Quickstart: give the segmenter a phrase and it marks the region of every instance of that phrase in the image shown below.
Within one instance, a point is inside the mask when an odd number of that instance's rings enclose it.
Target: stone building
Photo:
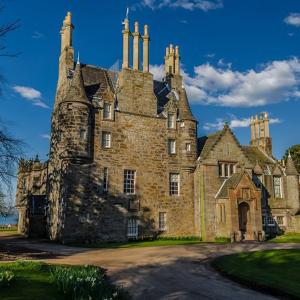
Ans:
[[[27,235],[44,234],[51,239],[66,242],[122,241],[132,238],[145,238],[155,236],[195,236],[210,240],[219,236],[230,237],[234,240],[249,239],[263,239],[265,232],[295,231],[300,230],[300,226],[297,215],[299,207],[299,178],[290,156],[285,166],[272,156],[272,147],[267,114],[251,120],[251,145],[245,147],[241,146],[228,126],[213,135],[197,138],[197,122],[191,111],[180,71],[180,49],[171,45],[165,49],[165,77],[163,81],[154,80],[149,70],[149,32],[146,24],[141,34],[137,21],[131,33],[128,18],[123,22],[123,64],[120,72],[116,72],[75,61],[72,39],[73,26],[69,12],[64,20],[61,32],[61,52],[59,60],[59,75],[52,119],[49,159],[46,163],[23,161],[18,169],[17,206],[19,210],[19,231]],[[35,189],[32,183],[38,176],[40,188]],[[133,42],[131,66],[130,51],[131,38]],[[142,39],[142,54],[139,48]],[[142,56],[142,66],[138,65]]]

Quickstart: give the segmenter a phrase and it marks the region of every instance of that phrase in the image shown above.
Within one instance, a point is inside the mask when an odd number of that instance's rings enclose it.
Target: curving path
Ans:
[[[226,279],[210,268],[208,260],[214,257],[238,252],[274,249],[300,248],[300,244],[269,244],[253,243],[220,245],[216,244],[203,244],[184,246],[172,246],[124,249],[93,249],[70,247],[13,237],[5,237],[0,235],[0,243],[22,246],[26,248],[43,250],[56,254],[55,258],[46,261],[53,263],[76,264],[92,264],[106,268],[109,275],[116,284],[124,286],[132,295],[136,299],[226,299],[230,300],[251,299],[277,299],[275,298],[252,290]]]

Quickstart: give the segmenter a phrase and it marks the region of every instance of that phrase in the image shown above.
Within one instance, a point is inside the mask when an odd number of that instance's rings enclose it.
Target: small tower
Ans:
[[[170,46],[166,48],[166,53],[164,58],[165,62],[165,72],[166,80],[171,87],[171,88],[178,89],[176,90],[181,89],[182,85],[182,77],[180,73],[180,59],[179,46],[176,46],[175,49],[171,43]]]
[[[259,148],[267,154],[271,156],[272,156],[272,140],[270,136],[269,126],[269,122],[268,113],[264,112],[259,115],[260,116],[256,115],[255,117],[251,117],[250,121],[251,135],[251,139],[250,144]]]
[[[91,104],[86,95],[81,70],[80,62],[78,61],[69,87],[65,97],[62,99],[57,108],[53,122],[53,129],[55,132],[51,138],[51,154],[58,154],[60,158],[69,159],[75,162],[85,162],[91,159]]]
[[[74,65],[74,53],[72,37],[74,26],[72,23],[72,16],[71,12],[68,12],[63,22],[63,25],[60,32],[61,36],[61,51],[59,61],[59,70],[58,89],[60,86],[67,77],[70,69],[73,69]]]

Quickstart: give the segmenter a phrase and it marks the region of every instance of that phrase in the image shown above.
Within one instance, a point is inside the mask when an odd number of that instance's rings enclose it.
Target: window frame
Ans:
[[[81,141],[86,141],[87,139],[87,130],[83,128],[80,128],[79,133],[80,142]]]
[[[176,140],[174,139],[168,139],[168,151],[169,155],[175,155],[176,153]]]
[[[123,174],[123,190],[124,194],[129,195],[134,195],[136,192],[136,170],[124,169]]]
[[[167,122],[167,128],[170,129],[176,129],[175,113],[170,113],[172,112],[168,113]]]
[[[186,143],[186,152],[189,153],[191,152],[191,143]]]
[[[282,180],[281,176],[274,176],[273,174],[273,193],[275,198],[283,198],[282,187]],[[279,179],[279,183],[278,181],[275,185],[275,180]],[[279,187],[279,195],[278,192],[277,187],[278,189]]]
[[[107,131],[103,131],[102,133],[101,140],[101,144],[103,149],[107,149],[111,148],[111,133]],[[106,137],[104,136],[108,136],[109,137],[108,140],[104,138]],[[108,144],[105,143],[108,142]]]
[[[230,178],[236,171],[236,162],[231,162],[219,161],[218,164],[218,173],[220,178]]]
[[[103,105],[103,119],[106,120],[112,120],[112,104],[109,102],[105,101]],[[109,109],[107,112],[106,107],[109,107]],[[108,115],[105,114],[108,113]]]
[[[129,217],[127,220],[127,237],[138,237],[138,233],[139,229],[138,231],[139,226],[138,219],[134,217]]]
[[[169,195],[172,196],[179,196],[180,194],[180,174],[178,173],[169,173]],[[173,182],[172,177],[174,177],[177,176],[177,181],[174,181]]]

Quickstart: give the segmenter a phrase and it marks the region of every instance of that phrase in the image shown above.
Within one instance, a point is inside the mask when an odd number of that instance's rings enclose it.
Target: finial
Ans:
[[[80,55],[78,50],[77,63],[77,65],[80,65]]]
[[[139,26],[138,22],[135,22],[134,27],[135,25],[135,33],[138,33],[139,31]]]
[[[127,7],[126,10],[126,15],[125,19],[128,20],[129,14],[129,7]]]
[[[149,35],[148,30],[148,25],[144,25],[144,36],[148,36]]]
[[[175,53],[178,57],[179,53],[179,46],[176,46],[175,49]]]
[[[67,14],[64,21],[65,25],[71,25],[71,19],[72,15],[71,12],[67,12]]]
[[[291,154],[289,149],[288,158],[291,158]]]

